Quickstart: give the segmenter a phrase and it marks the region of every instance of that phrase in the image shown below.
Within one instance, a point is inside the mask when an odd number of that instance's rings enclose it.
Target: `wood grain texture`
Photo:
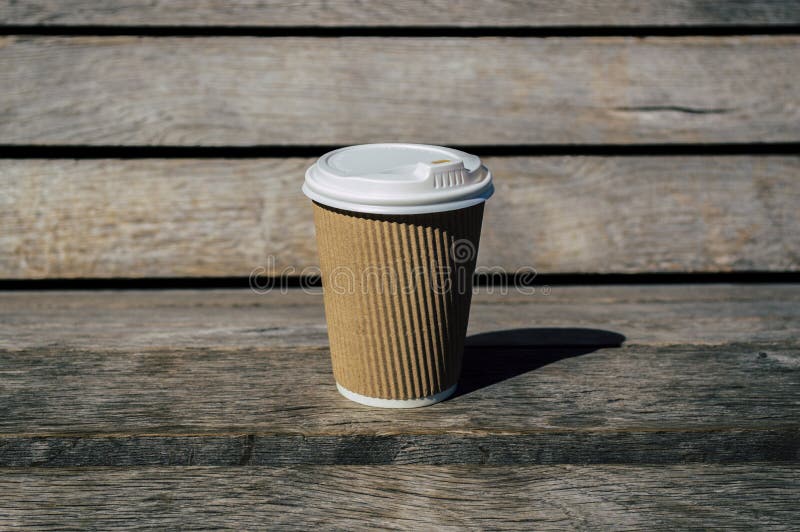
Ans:
[[[0,427],[3,460],[42,462],[81,460],[81,464],[108,465],[105,455],[82,454],[89,450],[116,448],[132,460],[171,464],[169,455],[160,453],[160,440],[207,438],[240,447],[246,435],[255,436],[252,463],[430,461],[538,461],[545,462],[636,461],[797,459],[800,446],[798,435],[800,353],[795,345],[731,344],[723,346],[628,347],[616,348],[559,346],[522,348],[474,347],[467,353],[458,396],[434,408],[398,412],[362,407],[339,396],[333,382],[327,348],[193,349],[111,351],[46,348],[3,352],[3,416]],[[176,454],[175,461],[192,463],[192,456]],[[436,451],[461,448],[463,457]],[[230,453],[220,453],[216,460],[231,460]],[[203,463],[202,453],[194,453],[195,463]],[[682,443],[676,446],[662,446],[659,442]],[[482,443],[488,452],[477,452]]]
[[[0,471],[0,494],[4,494],[0,522],[4,529],[62,530],[68,528],[111,530],[189,528],[237,530],[255,528],[307,529],[314,527],[345,529],[459,530],[584,530],[699,529],[704,528],[792,530],[800,517],[796,503],[800,474],[797,466],[753,465],[597,466],[534,466],[524,467],[412,466],[362,467],[66,469],[44,470],[6,469]]]
[[[800,50],[800,36],[602,38],[264,38],[4,37],[0,41],[0,144],[53,145],[336,145],[410,139],[418,142],[465,145],[792,142],[800,140],[800,115],[795,82]]]
[[[185,300],[176,293],[53,294],[3,294],[3,347],[0,356],[0,464],[7,466],[156,465],[471,463],[647,463],[793,461],[800,459],[800,347],[796,342],[798,294],[795,286],[655,288],[648,296],[646,289],[585,287],[567,290],[560,305],[522,295],[477,297],[476,308],[508,306],[518,318],[472,337],[457,397],[427,409],[400,412],[366,408],[339,397],[333,385],[328,349],[284,338],[270,318],[277,308],[286,308],[296,328],[307,327],[301,299],[320,301],[318,296],[188,292]],[[673,330],[694,317],[701,340],[674,332],[671,345],[639,339],[646,328]],[[135,330],[133,337],[92,334],[105,323]],[[764,341],[734,342],[729,331],[740,326]],[[693,291],[696,315],[672,325],[669,319],[690,306]],[[39,337],[26,335],[33,310],[39,309]],[[584,317],[594,315],[594,322],[573,320],[567,306],[583,307]],[[552,321],[537,322],[535,314],[524,317],[535,306]],[[158,325],[137,324],[145,310]],[[253,298],[272,298],[274,303],[253,304]],[[249,320],[261,321],[262,328],[251,329]],[[70,323],[76,331],[62,334]]]
[[[759,24],[780,25],[800,23],[800,7],[796,1],[764,0],[677,0],[659,1],[653,0],[547,1],[502,0],[489,2],[471,0],[454,3],[443,0],[412,1],[306,0],[288,3],[276,0],[173,0],[155,3],[150,0],[113,0],[100,3],[89,0],[2,0],[0,4],[0,23],[34,25],[101,25],[124,26],[136,25],[245,26],[281,27],[286,26],[429,26],[462,27],[629,26],[754,25]]]
[[[634,286],[550,287],[550,295],[544,295],[545,287],[536,285],[534,294],[522,294],[512,289],[505,295],[498,289],[481,288],[474,297],[468,330],[468,345],[499,346],[578,347],[614,344],[615,335],[591,332],[604,330],[624,335],[627,345],[662,346],[719,346],[732,343],[753,343],[772,344],[800,336],[800,289],[795,285],[667,285]],[[142,349],[167,349],[174,347],[201,349],[322,348],[328,345],[322,297],[318,290],[307,294],[296,288],[282,294],[277,287],[273,292],[260,294],[245,290],[196,290],[101,292],[0,292],[0,348],[12,351],[55,347],[73,352],[95,349],[124,352]]]
[[[268,159],[2,160],[0,169],[0,278],[73,278],[235,276],[312,273],[318,263],[310,201],[299,191],[302,177],[313,158]],[[496,178],[496,195],[487,202],[478,265],[484,272],[496,266],[511,272],[529,266],[541,273],[568,272],[650,272],[800,270],[800,216],[795,206],[800,202],[800,156],[672,156],[668,157],[491,157],[484,159]]]

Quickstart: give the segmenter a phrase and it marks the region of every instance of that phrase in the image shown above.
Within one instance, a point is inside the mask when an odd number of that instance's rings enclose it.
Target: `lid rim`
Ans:
[[[457,210],[470,207],[487,201],[494,193],[494,185],[490,182],[480,196],[475,196],[465,199],[456,201],[430,204],[400,205],[385,205],[361,204],[333,199],[319,194],[303,185],[302,190],[306,196],[314,202],[332,208],[367,214],[388,215],[404,215],[427,214]]]

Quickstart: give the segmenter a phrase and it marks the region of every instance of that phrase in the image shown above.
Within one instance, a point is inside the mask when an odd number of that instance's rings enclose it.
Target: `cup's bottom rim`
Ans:
[[[446,399],[456,391],[457,383],[447,389],[436,394],[421,398],[400,400],[369,397],[350,391],[337,382],[336,386],[341,395],[350,400],[367,406],[383,408],[415,408],[433,405]]]

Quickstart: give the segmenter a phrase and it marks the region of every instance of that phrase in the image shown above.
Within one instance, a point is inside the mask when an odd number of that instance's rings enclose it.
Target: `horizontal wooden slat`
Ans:
[[[8,469],[0,471],[0,492],[5,494],[0,524],[5,529],[61,530],[71,528],[112,530],[194,528],[236,530],[255,528],[307,529],[313,527],[344,529],[464,530],[729,529],[793,529],[800,517],[796,503],[800,472],[797,466],[755,465],[726,465],[519,467],[409,466],[373,467],[223,468],[65,469],[35,470]]]
[[[432,436],[513,436],[561,440],[613,441],[622,438],[649,438],[647,432],[662,430],[655,439],[668,438],[671,433],[700,432],[701,441],[725,433],[781,431],[789,424],[792,434],[797,434],[799,357],[797,346],[728,344],[721,346],[630,346],[619,348],[563,345],[519,348],[473,347],[469,352],[459,395],[441,406],[420,411],[398,412],[371,409],[347,401],[336,393],[326,348],[189,348],[117,350],[46,348],[2,352],[4,385],[3,394],[2,444],[11,444],[10,437],[47,437],[76,439],[95,434],[101,437],[150,436],[154,438],[187,435],[234,438],[250,433],[263,436],[262,460],[297,461],[298,456],[278,456],[269,447],[271,437],[290,436],[320,437],[425,434]],[[579,453],[582,460],[601,457],[594,451]],[[416,460],[436,460],[442,457],[419,455]],[[785,441],[797,453],[800,441]],[[643,449],[630,447],[625,453],[633,456]],[[689,451],[664,449],[665,456]],[[410,449],[404,459],[413,458],[420,450]],[[322,460],[326,458],[304,456],[299,459]],[[772,451],[781,455],[785,449],[777,447]],[[42,440],[39,451],[48,447]]]
[[[771,344],[790,338],[800,338],[800,287],[790,284],[776,285],[678,285],[555,287],[534,286],[533,295],[510,287],[505,294],[497,286],[478,289],[471,307],[468,344],[475,346],[592,346],[618,344],[618,334],[624,334],[627,345],[665,346],[696,345],[709,346],[751,342]],[[14,292],[0,292],[0,349],[13,350],[39,349],[56,346],[71,351],[96,350],[168,349],[172,346],[195,349],[324,347],[328,344],[321,290],[277,289],[263,294],[246,290],[207,290]],[[523,333],[497,333],[509,330]]]
[[[795,85],[800,36],[605,38],[271,38],[4,37],[0,41],[0,144],[51,145],[334,145],[393,140],[465,145],[508,144],[626,144],[651,143],[792,142],[800,140],[800,116]]]
[[[21,279],[94,277],[247,276],[252,272],[299,275],[317,263],[310,201],[299,191],[304,172],[314,159],[2,160],[0,168],[0,277]],[[795,206],[800,202],[800,156],[670,156],[666,157],[490,157],[485,160],[496,176],[497,193],[487,204],[479,261],[480,267],[502,267],[509,272],[529,266],[540,272],[611,272],[791,270],[800,269],[800,216]]]
[[[552,0],[532,2],[521,0],[504,0],[489,2],[478,0],[451,2],[444,0],[408,1],[368,1],[350,0],[331,2],[308,0],[301,2],[231,0],[173,0],[155,3],[150,0],[117,0],[98,2],[90,0],[27,0],[23,2],[4,0],[0,2],[0,23],[35,25],[102,25],[125,26],[133,25],[252,26],[453,26],[457,27],[492,26],[532,27],[551,26],[650,26],[792,24],[800,22],[800,7],[796,1],[774,0],[730,0],[718,1],[696,0],[614,0],[610,1]]]
[[[554,287],[551,295],[477,295],[463,377],[456,398],[422,411],[390,411],[366,408],[341,398],[333,386],[328,350],[321,346],[320,296],[299,293],[258,295],[247,291],[208,292],[3,294],[0,364],[0,466],[31,466],[181,464],[494,463],[653,463],[797,460],[800,456],[799,349],[797,343],[798,287],[781,285],[748,287],[630,287]],[[32,319],[38,315],[39,336],[30,335]],[[737,342],[736,328],[751,338],[747,343]],[[645,332],[663,327],[663,335]]]

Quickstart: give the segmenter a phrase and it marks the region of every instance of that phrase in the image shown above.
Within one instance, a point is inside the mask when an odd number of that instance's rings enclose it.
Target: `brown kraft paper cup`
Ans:
[[[334,376],[339,387],[368,398],[396,400],[411,400],[425,398],[453,389],[459,379],[472,292],[472,281],[479,242],[484,204],[448,211],[423,214],[384,215],[341,210],[314,202],[313,207]]]

